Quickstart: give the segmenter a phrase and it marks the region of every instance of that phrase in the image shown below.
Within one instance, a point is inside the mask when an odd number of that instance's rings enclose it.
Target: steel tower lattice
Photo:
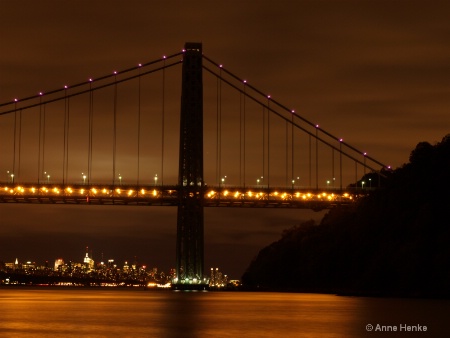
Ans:
[[[203,274],[204,270],[204,217],[203,206],[204,191],[203,168],[203,94],[202,71],[202,43],[186,43],[182,67],[182,83],[180,131],[179,168],[178,186],[179,190],[179,199],[177,221],[176,268],[176,278],[173,284],[176,289],[204,289],[208,283]]]

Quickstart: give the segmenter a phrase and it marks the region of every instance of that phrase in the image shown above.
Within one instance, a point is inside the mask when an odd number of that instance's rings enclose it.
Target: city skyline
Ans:
[[[176,218],[176,208],[168,207],[107,206],[45,205],[0,204],[1,220],[0,234],[3,241],[0,257],[5,260],[14,261],[16,257],[32,257],[39,261],[44,261],[50,257],[79,257],[80,248],[84,248],[88,244],[99,253],[103,252],[105,257],[113,256],[120,262],[136,256],[145,261],[167,270],[174,266],[175,258]],[[240,279],[248,264],[264,246],[281,237],[281,233],[287,226],[294,225],[312,219],[320,220],[324,213],[299,209],[284,209],[270,210],[266,209],[236,210],[232,211],[222,208],[205,208],[205,266],[220,266],[233,279]],[[110,213],[114,213],[114,222],[104,223],[103,218]],[[28,225],[28,216],[35,220],[32,227]],[[247,226],[242,226],[243,218]],[[6,227],[11,223],[14,227]],[[230,240],[234,245],[229,245]]]
[[[160,270],[156,265],[149,265],[135,257],[131,260],[119,262],[112,258],[105,259],[102,252],[100,261],[93,255],[93,251],[86,247],[85,256],[80,259],[67,259],[60,257],[53,260],[46,260],[40,263],[33,260],[21,260],[17,258],[12,262],[0,260],[0,274],[2,274],[0,285],[61,285],[66,286],[70,285],[95,286],[130,286],[158,287],[169,288],[176,276],[176,269]],[[210,274],[205,274],[210,288],[223,288],[228,286],[229,278],[216,266],[210,268]],[[231,280],[234,286],[238,286],[241,282],[238,280]],[[41,277],[49,277],[45,281]]]

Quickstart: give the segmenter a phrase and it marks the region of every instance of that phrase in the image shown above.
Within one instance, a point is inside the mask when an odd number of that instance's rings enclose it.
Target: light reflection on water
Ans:
[[[0,332],[2,337],[130,337],[342,337],[431,337],[450,336],[450,330],[445,327],[450,307],[449,301],[433,300],[367,298],[314,294],[223,292],[186,292],[96,289],[73,289],[1,288],[0,293]],[[367,332],[365,327],[368,323],[386,325],[426,325],[428,330],[424,333],[376,332]]]

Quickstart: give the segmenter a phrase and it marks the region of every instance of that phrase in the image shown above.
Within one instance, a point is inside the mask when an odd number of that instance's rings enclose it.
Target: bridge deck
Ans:
[[[65,185],[55,184],[4,184],[0,187],[0,203],[26,203],[49,204],[82,204],[105,205],[132,205],[155,206],[177,206],[179,202],[179,186],[144,186],[84,184]],[[216,187],[204,187],[203,203],[205,207],[271,208],[304,208],[316,210],[320,210],[333,207],[337,205],[349,204],[368,193],[371,189],[349,189],[343,190],[330,188],[320,190],[295,187],[288,189],[280,187]]]

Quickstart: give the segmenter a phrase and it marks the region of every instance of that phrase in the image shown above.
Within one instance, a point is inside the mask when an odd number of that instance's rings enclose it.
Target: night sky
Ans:
[[[443,1],[211,1],[12,1],[0,0],[0,103],[85,80],[91,76],[99,76],[180,51],[187,41],[202,42],[205,54],[305,117],[384,163],[395,168],[408,161],[410,151],[421,141],[438,142],[450,131],[450,43],[450,5]],[[139,262],[167,270],[175,264],[176,208],[0,205],[0,260],[53,260],[58,257],[81,262],[86,245],[92,250],[95,260],[114,258],[119,264],[136,256]],[[217,266],[232,278],[239,278],[250,261],[262,247],[278,239],[282,230],[311,218],[320,219],[324,214],[301,210],[230,210],[205,208],[205,270]],[[0,136],[2,153],[12,146]],[[0,170],[8,170],[7,160],[1,159]]]

